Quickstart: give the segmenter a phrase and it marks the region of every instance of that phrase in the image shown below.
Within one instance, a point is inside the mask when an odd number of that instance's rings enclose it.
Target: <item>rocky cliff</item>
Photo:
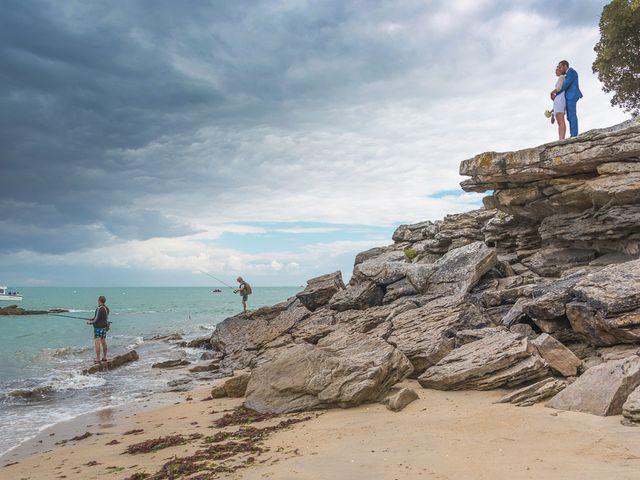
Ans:
[[[522,405],[553,396],[549,406],[606,415],[624,412],[630,419],[640,418],[640,355],[640,122],[632,121],[607,129],[589,132],[576,138],[519,151],[503,153],[487,152],[460,163],[464,191],[488,192],[482,209],[398,228],[393,235],[393,244],[358,253],[349,285],[345,286],[339,272],[312,279],[304,290],[286,302],[227,319],[215,331],[210,342],[226,368],[251,368],[245,404],[260,411],[284,412],[336,406],[346,407],[383,399],[395,383],[410,375],[426,389],[473,389],[518,388],[503,399]]]

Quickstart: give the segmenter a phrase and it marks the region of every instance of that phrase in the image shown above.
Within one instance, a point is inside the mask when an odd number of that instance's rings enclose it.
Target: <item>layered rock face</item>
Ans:
[[[620,412],[627,396],[637,387],[635,368],[640,338],[640,123],[631,121],[609,129],[589,132],[576,138],[515,152],[482,154],[461,163],[460,174],[470,177],[461,184],[465,191],[488,192],[483,208],[438,220],[400,226],[393,235],[393,244],[357,254],[349,285],[345,285],[339,272],[311,279],[305,289],[287,302],[225,320],[217,328],[210,342],[221,357],[222,368],[253,368],[247,391],[247,405],[262,411],[291,411],[338,406],[344,407],[384,398],[395,383],[412,374],[423,387],[441,389],[487,389],[519,386],[519,390],[505,400],[522,406],[556,394],[552,406],[606,415]],[[600,397],[595,395],[602,370],[619,376]],[[624,411],[635,412],[636,402]]]

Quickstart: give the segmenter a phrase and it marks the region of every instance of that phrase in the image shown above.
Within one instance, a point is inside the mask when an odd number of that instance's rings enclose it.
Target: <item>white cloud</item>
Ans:
[[[486,150],[513,150],[555,140],[556,132],[541,113],[551,105],[547,94],[555,82],[553,70],[559,59],[568,58],[579,72],[584,98],[578,106],[582,130],[616,124],[627,116],[612,107],[591,70],[598,33],[596,16],[578,19],[560,15],[552,1],[469,0],[362,4],[345,2],[290,2],[258,4],[252,10],[217,2],[193,17],[172,9],[171,3],[159,6],[152,22],[121,7],[102,28],[113,35],[104,47],[116,61],[109,84],[86,85],[86,96],[70,100],[53,88],[39,93],[66,108],[58,115],[63,133],[73,136],[69,151],[60,148],[66,138],[56,132],[41,132],[37,148],[48,153],[40,168],[58,168],[47,172],[46,188],[33,187],[32,198],[20,200],[30,181],[3,205],[22,205],[16,221],[7,224],[17,247],[1,249],[0,263],[28,265],[37,278],[37,265],[102,266],[163,271],[204,269],[228,273],[246,271],[276,279],[286,274],[311,275],[333,270],[347,255],[391,241],[364,233],[362,240],[318,243],[314,235],[340,231],[340,224],[386,226],[432,219],[478,207],[482,195],[435,195],[459,188],[458,162]],[[265,252],[245,241],[275,233],[300,235],[307,247],[291,252]],[[81,68],[39,76],[85,84],[97,77],[90,57],[90,78],[75,78]],[[578,13],[598,10],[603,2],[564,2],[562,9]],[[224,233],[245,235],[243,250],[218,246]],[[55,126],[39,109],[23,108],[22,117]],[[175,237],[149,238],[175,221]],[[100,119],[86,120],[87,104],[99,106]],[[144,75],[131,67],[130,50],[141,63]],[[21,178],[33,178],[21,155],[13,163],[27,169]],[[31,149],[33,128],[27,129],[23,140]],[[130,45],[118,35],[131,26]],[[233,8],[233,15],[218,15],[216,8]],[[75,236],[85,241],[64,250]],[[142,77],[140,85],[122,74],[125,69],[132,78]],[[289,222],[292,226],[248,226]],[[312,222],[338,226],[296,226]],[[155,215],[154,229],[144,222]],[[41,98],[31,94],[6,98]],[[95,189],[95,179],[100,177],[102,189]],[[40,226],[41,219],[51,219],[46,228]],[[58,159],[49,159],[49,152],[59,152]],[[188,20],[186,29],[175,18]],[[90,130],[95,136],[81,137]]]

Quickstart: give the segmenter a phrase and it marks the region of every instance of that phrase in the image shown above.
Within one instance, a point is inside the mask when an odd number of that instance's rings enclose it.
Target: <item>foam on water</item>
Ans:
[[[64,308],[76,313],[92,313],[98,295],[106,295],[113,322],[108,336],[109,356],[135,348],[140,356],[140,360],[116,370],[91,376],[81,375],[81,371],[93,362],[93,329],[81,320],[47,316],[3,317],[0,323],[0,452],[4,452],[50,425],[91,411],[137,400],[154,392],[170,390],[166,382],[185,376],[184,372],[161,371],[150,367],[152,363],[181,356],[191,361],[197,361],[203,350],[181,348],[171,341],[153,340],[153,337],[180,333],[186,341],[210,333],[218,322],[237,313],[241,307],[239,297],[227,290],[213,297],[207,288],[21,288],[24,295],[23,307],[30,309]],[[251,308],[278,303],[294,294],[298,288],[258,288],[249,300]]]

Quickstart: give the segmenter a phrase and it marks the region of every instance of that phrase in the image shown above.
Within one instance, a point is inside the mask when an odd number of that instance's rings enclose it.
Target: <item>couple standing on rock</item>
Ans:
[[[558,124],[559,140],[565,139],[566,133],[565,113],[570,125],[570,134],[572,138],[578,136],[577,101],[583,96],[579,88],[579,81],[577,72],[569,66],[569,62],[565,60],[561,60],[557,66],[555,72],[558,78],[555,87],[550,93],[551,100],[553,101],[553,110],[549,114],[552,123],[557,120]]]

